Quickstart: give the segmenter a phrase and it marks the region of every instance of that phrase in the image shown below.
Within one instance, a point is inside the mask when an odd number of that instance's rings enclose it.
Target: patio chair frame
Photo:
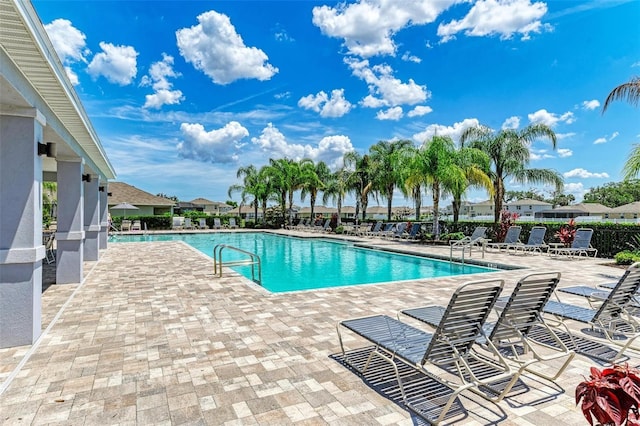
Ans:
[[[518,375],[527,372],[553,382],[563,373],[575,356],[575,352],[569,349],[543,319],[542,310],[558,285],[561,276],[560,272],[542,272],[527,275],[519,280],[511,294],[508,298],[501,298],[496,305],[496,309],[499,313],[498,318],[495,322],[487,322],[484,331],[490,341],[499,349],[508,353],[507,359],[516,363],[519,368]],[[438,306],[430,306],[402,310],[400,313],[434,327],[438,326],[441,320],[443,308]],[[535,327],[543,327],[555,345],[536,342],[528,337]],[[531,367],[539,363],[543,363],[562,358],[566,358],[561,366],[552,374],[548,374],[539,369]],[[554,353],[546,355],[539,350],[540,346],[554,350]],[[531,354],[526,358],[520,355]],[[480,341],[481,346],[486,342]]]
[[[403,400],[406,406],[433,424],[437,424],[441,422],[459,394],[466,389],[475,390],[478,385],[482,385],[484,381],[475,374],[469,363],[482,363],[486,365],[485,371],[498,368],[499,373],[491,376],[493,380],[510,380],[506,387],[510,390],[516,380],[510,365],[498,355],[498,363],[493,363],[475,353],[471,348],[483,334],[483,325],[496,302],[504,285],[504,280],[493,279],[465,283],[454,292],[440,324],[433,333],[429,333],[386,315],[377,315],[340,321],[336,327],[344,361],[353,368],[362,373],[366,371],[373,357],[376,356],[388,362],[394,370]],[[395,361],[399,360],[427,376],[448,387],[453,391],[436,419],[427,417],[408,400]],[[375,345],[361,371],[350,361],[345,348],[342,330],[348,330]],[[431,365],[443,368],[449,366],[449,371],[457,376],[457,381],[447,380],[442,375],[427,369]],[[477,391],[482,395],[488,397],[484,393]],[[487,398],[494,402],[499,400]]]
[[[607,293],[600,291],[600,297],[588,297],[589,308],[562,302],[558,296],[558,292],[555,292],[555,300],[549,300],[543,309],[550,324],[555,327],[563,329],[570,337],[573,344],[577,347],[573,336],[565,322],[571,320],[586,324],[594,331],[599,333],[610,343],[620,349],[613,359],[605,359],[609,362],[614,362],[620,358],[628,348],[640,350],[632,345],[640,335],[640,323],[630,311],[632,303],[640,286],[640,262],[636,262],[628,268],[611,291]],[[623,345],[620,341],[622,335],[626,341]]]

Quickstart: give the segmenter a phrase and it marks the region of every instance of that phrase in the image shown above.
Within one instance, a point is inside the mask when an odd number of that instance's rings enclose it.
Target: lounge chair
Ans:
[[[518,243],[512,244],[507,247],[507,251],[513,250],[513,254],[517,254],[518,252],[527,253],[542,253],[542,250],[548,249],[548,245],[544,242],[544,238],[546,233],[546,227],[540,226],[534,226],[531,230],[528,239],[526,243]]]
[[[383,223],[382,221],[377,221],[374,226],[366,231],[363,235],[370,236],[377,235],[380,231],[382,229]]]
[[[609,362],[614,362],[622,356],[626,349],[630,348],[634,342],[640,335],[640,324],[629,311],[634,297],[640,286],[640,262],[636,262],[628,268],[611,291],[607,293],[600,292],[600,298],[593,294],[587,295],[591,307],[584,307],[562,302],[556,295],[556,300],[549,300],[542,311],[556,320],[555,326],[563,328],[570,337],[571,334],[565,323],[566,319],[589,325],[593,331],[600,333],[608,342],[620,348],[613,360],[605,359]],[[561,290],[568,293],[570,288],[566,288]],[[574,346],[578,348],[574,341]]]
[[[186,219],[185,217],[183,228],[186,229],[194,229],[195,227],[193,223],[192,224],[192,219],[187,217]]]
[[[396,237],[400,238],[400,236],[404,233],[407,224],[405,222],[401,222],[396,224],[395,228],[390,233],[386,234],[385,233],[385,237],[390,238],[396,238]]]
[[[591,255],[596,258],[597,254],[597,250],[591,246],[591,241],[593,234],[593,229],[587,228],[581,228],[576,230],[574,239],[570,247],[563,247],[549,248],[548,252],[550,256],[566,256],[570,258],[583,256],[588,257]]]
[[[324,222],[324,224],[323,225],[321,221],[319,225],[316,225],[311,228],[312,233],[313,232],[325,232],[330,226],[330,219],[326,219]]]
[[[482,328],[504,285],[504,281],[495,279],[465,283],[454,292],[438,326],[433,333],[429,333],[386,315],[377,315],[341,321],[337,326],[339,340],[345,362],[363,374],[369,366],[372,358],[377,356],[391,364],[394,370],[404,402],[410,409],[435,424],[441,422],[459,393],[467,389],[476,391],[492,400],[498,400],[490,397],[476,388],[490,382],[507,382],[505,386],[510,390],[517,378],[509,365],[504,358],[497,354],[497,361],[478,356],[472,348],[483,335]],[[440,406],[436,400],[430,400],[430,395],[425,395],[426,402],[407,398],[401,377],[395,364],[396,359],[449,387],[453,392],[444,404]],[[344,345],[342,330],[348,330],[374,344],[366,363],[361,370],[350,360]],[[456,375],[455,381],[445,379],[441,371],[432,371],[431,366],[443,367],[449,372]],[[439,408],[441,413],[435,419],[422,409],[424,405]],[[482,377],[478,376],[472,365],[483,365]]]
[[[420,238],[420,232],[422,227],[422,223],[413,223],[408,233],[402,235],[401,237],[404,239],[411,240],[415,240],[419,238]]]
[[[45,248],[45,259],[48,265],[56,261],[55,251],[54,250],[55,232],[49,232],[44,235],[43,241]]]
[[[384,238],[389,236],[393,234],[394,232],[394,227],[397,225],[394,223],[388,223],[384,225],[384,226],[376,236]]]
[[[519,365],[519,374],[526,371],[551,381],[557,379],[568,366],[575,355],[574,351],[568,349],[562,341],[543,319],[542,310],[556,288],[560,279],[560,272],[529,274],[518,281],[513,291],[507,300],[500,299],[496,306],[500,313],[497,321],[486,323],[484,330],[489,339],[506,357]],[[435,327],[440,324],[445,308],[438,306],[430,306],[411,309],[402,310],[401,313]],[[563,358],[564,362],[553,374],[547,373],[544,369],[532,368],[539,362],[544,363]],[[553,345],[536,342],[528,336],[533,332],[539,333],[541,327]],[[477,343],[485,344],[484,339]],[[545,348],[543,353],[541,346]]]
[[[126,232],[131,231],[131,222],[132,221],[123,219],[121,223],[121,227],[120,230],[121,232],[128,231]]]
[[[468,247],[469,251],[469,255],[471,256],[472,247],[482,245],[486,243],[486,235],[487,227],[483,226],[477,226],[474,230],[471,236],[466,236],[459,240],[454,240],[450,241],[450,260],[453,256],[453,251],[457,249],[462,251],[464,257],[464,252]]]
[[[238,227],[236,221],[237,220],[233,217],[232,217],[230,218],[229,219],[229,228],[234,229],[236,229]]]
[[[522,227],[513,225],[508,228],[505,238],[503,242],[497,242],[493,243],[487,242],[485,247],[488,249],[506,250],[509,246],[514,245],[519,243],[519,239]]]
[[[207,225],[206,218],[199,218],[199,222],[197,225],[198,229],[209,229],[209,226]]]
[[[221,221],[220,218],[214,218],[214,222],[213,229],[221,229],[222,227]]]
[[[130,230],[133,231],[142,231],[142,227],[141,222],[140,220],[134,220],[131,225]]]
[[[180,230],[184,228],[184,225],[185,219],[186,218],[177,216],[172,218],[172,229],[175,230]]]

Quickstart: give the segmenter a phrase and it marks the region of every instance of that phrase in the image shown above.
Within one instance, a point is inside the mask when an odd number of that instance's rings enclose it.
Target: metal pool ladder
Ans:
[[[258,284],[261,285],[261,261],[259,255],[225,244],[218,244],[213,248],[214,268],[214,274],[219,274],[219,277],[222,277],[222,267],[224,266],[228,267],[233,266],[244,266],[251,265],[251,279]],[[222,261],[222,253],[224,249],[228,249],[234,251],[247,255],[249,259],[237,260],[233,260],[225,262]],[[257,266],[257,271],[258,279],[255,278],[255,274],[256,264]]]

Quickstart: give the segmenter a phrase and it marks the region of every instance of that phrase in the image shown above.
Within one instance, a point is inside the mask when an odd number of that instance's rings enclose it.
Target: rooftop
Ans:
[[[1,420],[8,424],[124,424],[354,424],[416,424],[392,390],[375,388],[340,362],[340,348],[335,329],[338,320],[372,314],[395,315],[400,308],[447,302],[458,284],[479,277],[469,276],[338,288],[291,293],[271,294],[232,271],[226,271],[222,278],[214,277],[212,260],[181,242],[111,243],[98,262],[85,265],[86,277],[82,285],[51,285],[43,294],[43,334],[35,345],[0,350],[0,399]],[[596,362],[579,354],[555,385],[525,376],[521,390],[497,405],[465,392],[460,400],[465,410],[457,420],[467,425],[500,424],[509,425],[586,424],[573,399],[574,389]],[[530,268],[493,273],[506,279],[508,292],[518,279],[535,270],[562,271],[561,286],[609,282],[616,279],[623,271],[604,265],[604,259],[564,260],[535,256],[517,256],[487,252],[485,260]],[[448,248],[368,239],[378,246],[393,245],[400,249],[448,255]],[[633,356],[630,365],[640,364],[640,357]]]

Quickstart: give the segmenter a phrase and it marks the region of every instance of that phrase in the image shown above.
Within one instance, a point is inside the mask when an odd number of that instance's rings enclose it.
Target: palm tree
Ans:
[[[622,100],[626,99],[632,105],[637,106],[640,102],[640,77],[633,77],[630,82],[622,84],[611,91],[604,102],[602,113],[604,114],[610,103],[616,100]],[[629,180],[635,178],[640,174],[640,145],[635,144],[623,168],[623,180]]]
[[[616,100],[625,100],[636,107],[640,102],[640,77],[635,76],[629,82],[619,85],[610,92],[605,101],[603,106],[602,113],[604,113],[612,102]]]
[[[291,194],[290,198],[292,201],[295,182],[297,178],[297,174],[298,165],[294,160],[286,158],[279,159],[269,159],[269,165],[265,167],[265,173],[272,183],[274,191],[277,193],[279,202],[282,212],[282,217],[283,221],[286,221],[286,209],[288,194]]]
[[[382,193],[383,197],[387,199],[387,206],[388,220],[391,220],[392,212],[392,202],[394,189],[400,183],[401,179],[400,166],[402,157],[401,152],[413,146],[413,142],[406,140],[392,141],[394,142],[380,141],[369,148],[372,166],[372,172],[373,188]]]
[[[301,165],[302,173],[301,177],[303,180],[301,194],[301,200],[304,201],[307,194],[310,196],[310,208],[311,218],[314,218],[314,209],[319,191],[324,189],[325,185],[331,174],[329,167],[322,161],[320,161],[315,165],[309,160]]]
[[[361,155],[354,151],[351,151],[344,154],[344,164],[347,169],[350,170],[348,184],[349,189],[355,193],[356,197],[356,210],[355,215],[357,220],[359,212],[362,209],[362,221],[365,221],[369,194],[373,187],[371,161],[369,155]]]
[[[257,224],[258,210],[258,197],[260,189],[259,171],[252,165],[248,166],[239,168],[236,174],[238,178],[243,178],[243,185],[237,184],[231,185],[228,190],[228,196],[231,197],[234,192],[240,192],[241,198],[241,205],[246,202],[249,195],[253,196],[253,200],[250,204],[254,206],[254,212]]]
[[[492,199],[494,191],[491,179],[488,175],[490,168],[490,160],[487,154],[477,148],[461,147],[455,152],[454,161],[464,172],[464,179],[453,181],[447,183],[447,189],[451,194],[453,199],[452,201],[453,219],[454,223],[458,222],[459,215],[462,201],[462,197],[470,186],[486,189]]]
[[[503,129],[495,133],[489,128],[484,126],[472,127],[465,130],[461,137],[461,145],[479,149],[488,154],[492,164],[492,168],[488,174],[493,182],[494,196],[494,222],[498,222],[502,208],[505,192],[505,180],[509,177],[519,183],[530,183],[553,184],[559,192],[563,189],[563,179],[556,171],[548,169],[537,169],[527,168],[530,161],[530,152],[529,147],[534,140],[543,137],[550,139],[553,149],[556,149],[557,141],[555,133],[549,126],[542,124],[532,124],[520,130],[510,129]]]
[[[337,226],[341,226],[341,220],[342,204],[349,188],[350,172],[344,167],[329,175],[325,183],[323,191],[323,203],[326,204],[332,199],[337,204]]]
[[[410,177],[411,181],[426,182],[430,187],[432,193],[434,214],[433,223],[434,236],[437,240],[440,234],[439,225],[439,202],[441,197],[448,186],[453,182],[457,182],[465,179],[465,174],[463,169],[454,161],[456,154],[455,144],[451,138],[447,136],[433,136],[431,140],[427,141],[420,149],[417,153],[415,160],[412,164],[413,169]]]

